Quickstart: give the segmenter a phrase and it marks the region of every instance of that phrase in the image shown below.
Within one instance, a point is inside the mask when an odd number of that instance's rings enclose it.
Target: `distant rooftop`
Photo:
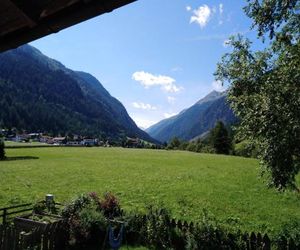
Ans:
[[[0,0],[0,52],[14,48],[42,37],[59,31],[66,28],[104,13],[110,12],[115,9],[135,1],[137,0]]]

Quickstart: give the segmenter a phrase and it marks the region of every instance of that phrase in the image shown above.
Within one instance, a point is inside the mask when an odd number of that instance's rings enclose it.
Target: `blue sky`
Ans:
[[[69,28],[31,43],[49,57],[56,59],[71,69],[85,71],[95,76],[111,94],[122,102],[130,115],[140,127],[145,128],[190,106],[214,89],[222,90],[221,86],[214,81],[213,73],[216,68],[216,64],[224,53],[231,50],[225,43],[230,35],[241,33],[255,41],[256,33],[250,30],[251,20],[244,15],[242,7],[246,5],[246,0],[203,1],[199,0],[139,0],[124,7]]]

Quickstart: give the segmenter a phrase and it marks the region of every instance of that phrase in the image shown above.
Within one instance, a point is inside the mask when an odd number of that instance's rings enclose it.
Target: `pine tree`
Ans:
[[[212,146],[215,150],[217,154],[229,154],[232,147],[232,145],[230,137],[228,132],[224,124],[220,121],[218,121],[215,127],[215,128],[212,129],[210,133],[210,141]]]

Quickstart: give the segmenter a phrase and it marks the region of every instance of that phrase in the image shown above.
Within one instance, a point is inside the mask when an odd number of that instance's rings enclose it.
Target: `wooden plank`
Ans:
[[[0,35],[0,52],[10,49],[15,48],[21,45],[50,34],[54,33],[71,26],[102,14],[106,13],[130,3],[137,0],[113,0],[115,1],[107,0],[94,0],[92,1],[81,1],[73,6],[64,9],[48,17],[42,18],[38,20],[36,26],[30,27],[25,21],[26,25],[22,28],[18,29],[14,29],[9,32],[7,30],[3,30],[4,35]],[[8,30],[11,27],[7,27]],[[24,0],[25,4],[27,4]]]
[[[250,249],[252,250],[256,250],[256,245],[257,247],[256,242],[256,236],[254,232],[252,232],[250,236]]]
[[[25,212],[31,211],[34,209],[32,208],[28,208],[26,209],[19,210],[17,211],[7,212],[6,216],[7,214],[7,216],[10,215],[19,214]]]
[[[5,227],[4,241],[3,246],[4,246],[3,249],[6,250],[10,250],[11,233],[11,228],[9,227]]]
[[[56,13],[76,3],[80,2],[80,0],[53,0],[46,8],[41,14],[41,18],[43,18]]]
[[[15,20],[14,25],[11,25],[11,24],[6,27],[8,28],[1,31],[3,32],[0,32],[0,35],[2,35],[10,32],[19,28],[28,26],[29,27],[33,27],[37,24],[21,10],[11,1],[9,0],[1,0],[1,5],[4,5],[6,9],[7,8],[8,8],[8,12],[7,13],[8,17],[11,17],[7,21],[8,25],[10,22],[9,20]]]
[[[11,230],[11,237],[10,248],[13,250],[17,249],[16,248],[17,237],[16,230],[17,229],[13,228]]]
[[[0,250],[2,250],[2,245],[3,237],[3,233],[4,229],[2,225],[0,223]]]
[[[293,239],[290,239],[288,245],[288,249],[291,250],[296,250],[297,248],[297,247]]]
[[[8,210],[11,209],[21,208],[22,207],[34,205],[31,203],[26,203],[28,204],[24,204],[12,206],[1,208],[0,207],[0,211],[6,209]]]
[[[55,223],[52,228],[48,236],[49,236],[49,250],[53,250],[56,249],[56,245],[60,245],[58,243],[59,237],[59,233],[58,229],[59,227],[59,223]]]
[[[20,241],[19,245],[21,250],[24,249],[26,249],[32,245],[33,239],[32,234],[34,233],[30,232],[28,233],[22,232],[20,232]]]
[[[177,226],[181,231],[182,227],[182,223],[180,219],[177,223]]]
[[[44,233],[43,234],[43,250],[47,250],[51,249],[50,246],[50,245],[54,243],[50,242],[51,240],[51,234],[55,235],[56,231],[55,233],[55,224],[57,223],[52,223],[54,224],[49,224],[46,229]]]
[[[16,228],[14,228],[16,234],[15,241],[15,248],[16,250],[20,249],[20,237],[21,231]]]
[[[263,248],[261,249],[266,250],[271,250],[271,242],[267,234],[265,234],[263,238]]]
[[[257,238],[256,243],[258,248],[261,249],[263,244],[262,240],[263,242],[262,236],[259,232],[257,235]]]

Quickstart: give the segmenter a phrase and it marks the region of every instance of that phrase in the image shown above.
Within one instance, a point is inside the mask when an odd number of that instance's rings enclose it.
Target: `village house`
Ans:
[[[127,142],[126,140],[127,147],[132,148],[138,148],[140,146],[141,142],[142,141],[138,138],[131,138],[127,137]]]
[[[30,135],[28,134],[20,134],[16,135],[16,137],[12,139],[13,141],[18,142],[29,142],[30,140]]]
[[[66,137],[54,137],[52,140],[53,144],[56,145],[62,145],[66,144],[67,140],[66,141]]]
[[[39,140],[41,143],[53,144],[53,137],[48,136],[44,135],[42,135]]]
[[[88,138],[84,138],[81,142],[81,145],[86,146],[94,146],[98,145],[97,141],[98,143],[97,139]]]

